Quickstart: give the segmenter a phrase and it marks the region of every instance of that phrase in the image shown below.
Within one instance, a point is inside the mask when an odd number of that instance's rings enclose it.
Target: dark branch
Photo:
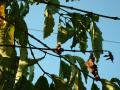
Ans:
[[[31,46],[28,47],[28,46],[20,46],[20,45],[0,45],[0,47],[3,47],[4,46],[4,47],[12,47],[12,48],[15,48],[16,47],[16,48],[28,48],[28,49],[36,49],[36,50],[39,50],[45,53],[48,53],[43,50],[49,50],[52,51],[56,53],[55,51],[56,51],[56,48],[50,48],[50,47],[48,48],[48,45],[47,48],[39,48],[31,44],[30,44]],[[96,51],[93,51],[93,50],[88,50],[88,51],[81,51],[81,50],[69,50],[69,49],[63,49],[63,51],[66,51],[66,52],[88,52],[88,53],[91,53],[91,52],[109,52],[108,50],[101,50],[100,51],[98,50],[98,51],[96,50]],[[42,43],[40,43],[41,41],[39,43],[42,44],[43,46],[46,45],[46,44],[43,45],[43,42]],[[33,46],[31,47],[31,46]],[[37,38],[36,38],[37,39]]]
[[[41,3],[48,4],[46,5],[51,5],[57,7],[59,6],[60,7],[73,10],[79,11],[85,13],[86,13],[90,14],[88,13],[92,14],[102,17],[111,19],[116,20],[120,20],[120,18],[118,17],[114,17],[105,15],[99,14],[89,11],[76,8],[69,6],[56,4],[51,2],[42,1]],[[65,11],[66,11],[66,10],[65,9]]]

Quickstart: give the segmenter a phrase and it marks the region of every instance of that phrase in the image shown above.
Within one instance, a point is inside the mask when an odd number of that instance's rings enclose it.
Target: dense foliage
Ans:
[[[84,85],[87,83],[88,77],[93,79],[93,83],[91,87],[91,90],[100,90],[96,83],[101,81],[102,86],[102,90],[120,90],[120,80],[116,78],[113,78],[109,81],[105,79],[100,78],[97,67],[97,63],[99,63],[99,59],[101,54],[103,54],[103,52],[109,52],[107,53],[109,54],[104,56],[108,58],[106,59],[111,59],[113,62],[113,56],[111,52],[110,51],[106,51],[102,49],[102,39],[103,41],[102,33],[98,27],[96,22],[99,22],[99,16],[92,13],[91,12],[87,13],[69,12],[71,11],[67,9],[73,9],[75,8],[65,6],[60,4],[60,0],[0,0],[0,90],[85,90],[88,88]],[[58,15],[59,17],[58,30],[56,42],[59,43],[57,47],[53,49],[48,46],[45,44],[39,39],[28,33],[28,28],[26,23],[24,19],[27,14],[29,13],[29,9],[32,4],[40,5],[38,4],[46,4],[45,10],[44,13],[45,17],[44,24],[44,28],[43,32],[44,32],[43,38],[47,38],[50,37],[54,30],[53,29],[56,23],[55,22],[53,14],[54,15]],[[51,50],[52,52],[57,54],[56,57],[60,57],[60,69],[59,76],[58,76],[54,74],[50,74],[47,72],[39,65],[38,61],[40,61],[45,58],[46,54],[54,55],[39,48],[40,51],[46,53],[43,57],[36,59],[32,50],[33,48],[35,49],[39,49],[29,42],[28,36],[34,39],[40,43],[45,47],[45,49]],[[68,40],[72,40],[70,47],[72,52],[81,52],[85,54],[86,52],[90,53],[90,56],[87,62],[82,57],[68,54],[64,55],[60,54],[65,51],[71,51],[69,50],[65,50],[65,49],[61,47],[61,45],[66,43]],[[38,64],[38,65],[42,71],[43,71],[44,75],[40,76],[36,83],[34,84],[32,83],[34,76],[34,64]],[[92,46],[92,51],[87,51],[88,45],[88,36],[90,37]],[[29,48],[33,57],[33,60],[32,58],[28,58],[28,48]],[[45,76],[47,75],[52,81],[50,85],[49,84],[47,79]],[[18,51],[16,51],[17,46],[21,49],[19,50],[20,56],[17,56]],[[79,47],[78,51],[73,50],[74,47]],[[75,0],[64,0],[67,2],[77,1]],[[91,76],[89,75],[89,71],[93,75]]]

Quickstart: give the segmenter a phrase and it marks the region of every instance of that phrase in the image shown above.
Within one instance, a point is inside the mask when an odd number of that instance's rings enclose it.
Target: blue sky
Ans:
[[[105,41],[103,41],[103,49],[108,50],[109,50],[113,53],[114,57],[114,63],[113,63],[110,61],[106,61],[104,57],[103,59],[103,55],[101,55],[100,61],[98,64],[98,68],[100,77],[103,78],[107,78],[109,81],[112,77],[116,77],[120,79],[120,43],[116,43],[108,42],[105,40],[115,41],[120,42],[120,20],[116,21],[114,20],[104,18],[100,18],[100,20],[98,23],[98,25],[103,34],[103,38]],[[68,5],[81,9],[90,11],[101,14],[111,16],[115,16],[120,17],[120,0],[82,0],[74,2],[67,3],[63,2],[66,0],[61,0],[62,4],[67,5]],[[27,23],[29,30],[29,32],[39,39],[40,39],[46,43],[48,45],[53,48],[56,46],[56,34],[52,34],[51,37],[47,38],[48,39],[43,39],[43,32],[42,32],[44,24],[44,9],[45,5],[41,4],[39,5],[33,5],[30,9],[30,11],[26,18]],[[41,62],[40,63],[43,68],[47,71],[51,73],[57,73],[58,75],[59,69],[59,58],[55,58],[51,56],[47,55],[45,59]],[[34,81],[36,81],[38,77],[42,74],[41,70],[36,66],[35,71],[35,76]],[[40,57],[44,54],[40,52],[36,50],[35,50],[35,55],[36,57]],[[29,40],[35,45],[39,47],[41,46],[42,47],[40,44],[31,39]],[[56,25],[57,27],[58,16],[56,15],[58,14],[54,15],[56,21]],[[88,54],[85,55],[81,54],[87,61],[88,57]],[[67,49],[68,47],[67,45],[71,42],[68,42],[68,44],[64,44],[63,47]],[[79,55],[79,53],[74,53],[74,55]],[[54,28],[55,30],[56,32],[56,28]],[[31,57],[31,55],[28,56]],[[90,80],[89,82],[91,82]],[[89,86],[88,89],[89,90]]]

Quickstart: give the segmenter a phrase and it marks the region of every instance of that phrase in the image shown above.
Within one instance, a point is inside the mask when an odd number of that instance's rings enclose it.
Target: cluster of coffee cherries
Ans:
[[[61,45],[62,44],[58,43],[56,49],[55,47],[55,52],[60,55],[64,50],[61,46]]]

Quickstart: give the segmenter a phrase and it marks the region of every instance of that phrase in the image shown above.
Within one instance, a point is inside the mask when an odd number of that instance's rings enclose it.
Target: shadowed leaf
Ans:
[[[35,84],[34,90],[49,90],[49,85],[46,77],[42,76],[41,75]]]
[[[60,70],[59,75],[64,78],[68,78],[66,79],[69,80],[71,72],[71,68],[68,64],[63,61],[61,61],[60,64]]]
[[[45,15],[44,28],[44,38],[46,38],[51,35],[52,31],[53,33],[53,29],[55,22],[54,24],[54,19],[52,14],[50,10],[49,10],[47,7],[45,11]]]
[[[22,76],[24,77],[21,77],[17,83],[16,82],[14,90],[35,90],[32,88],[34,88],[33,84],[28,80],[27,81],[26,77]]]
[[[48,90],[55,90],[55,86],[52,82],[50,85],[50,89]]]
[[[29,81],[32,83],[34,76],[34,66],[35,65],[29,67]]]
[[[53,15],[54,14],[58,12],[59,11],[59,7],[60,3],[59,0],[48,0],[50,3],[57,4],[57,6],[51,5],[47,5],[47,9],[48,7],[51,11]]]
[[[113,78],[112,77],[111,82],[117,83],[119,86],[120,88],[120,80],[117,78]]]
[[[86,65],[85,67],[85,63],[84,59],[80,58],[82,57],[77,57],[77,61],[79,64],[81,68],[85,73],[83,73],[86,83],[87,83],[87,81],[88,75],[87,77],[88,71]]]
[[[55,84],[55,90],[66,90],[67,86],[66,88],[66,82],[61,78],[55,75],[52,75],[52,78]]]
[[[84,50],[85,52],[88,46],[87,45],[87,38],[88,40],[87,34],[85,30],[84,31],[82,30],[79,35],[79,39],[80,49],[84,54]]]
[[[91,89],[92,90],[100,90],[96,84],[94,83],[93,82]]]

